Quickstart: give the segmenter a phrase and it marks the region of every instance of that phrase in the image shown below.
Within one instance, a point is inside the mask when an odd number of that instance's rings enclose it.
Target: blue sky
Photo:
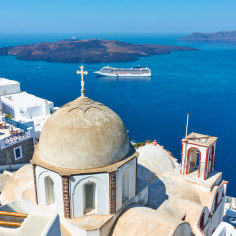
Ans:
[[[12,33],[16,32],[27,33],[35,32],[56,33],[179,33],[202,32],[212,32],[224,30],[236,30],[236,0],[108,0],[38,0],[0,0],[0,32],[5,33],[7,32]]]

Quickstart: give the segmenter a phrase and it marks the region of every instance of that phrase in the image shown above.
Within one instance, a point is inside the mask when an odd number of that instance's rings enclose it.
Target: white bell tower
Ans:
[[[181,164],[181,168],[180,173],[184,175],[188,175],[190,174],[195,176],[198,178],[205,180],[207,179],[209,173],[213,171],[215,162],[215,156],[216,144],[217,138],[212,136],[205,135],[196,133],[190,133],[186,138],[182,139],[182,143]]]

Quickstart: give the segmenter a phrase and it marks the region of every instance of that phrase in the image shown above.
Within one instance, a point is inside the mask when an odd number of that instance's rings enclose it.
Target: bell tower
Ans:
[[[215,158],[216,143],[217,139],[216,137],[205,135],[196,133],[192,132],[194,133],[189,134],[186,138],[182,139],[182,143],[181,164],[181,168],[180,173],[183,175],[191,175],[195,176],[200,179],[206,180],[208,176],[208,174],[214,170]]]

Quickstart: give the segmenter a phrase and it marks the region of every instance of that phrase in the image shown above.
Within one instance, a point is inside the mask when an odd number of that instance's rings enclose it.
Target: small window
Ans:
[[[46,201],[46,205],[49,205],[55,202],[54,184],[53,180],[48,176],[47,177],[46,176],[44,180],[45,184],[45,189]]]
[[[84,212],[85,214],[94,210],[95,208],[95,187],[96,187],[94,183],[88,183],[84,185],[84,191],[85,203]]]
[[[17,160],[21,158],[22,158],[22,154],[21,145],[20,147],[14,148],[14,152],[15,160]]]

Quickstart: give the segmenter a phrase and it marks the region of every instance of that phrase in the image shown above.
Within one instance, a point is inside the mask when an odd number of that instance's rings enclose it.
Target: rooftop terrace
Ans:
[[[29,137],[30,137],[30,130],[31,128],[25,125],[10,119],[6,118],[4,118],[4,121],[0,122],[0,147],[1,149],[5,147],[20,141]]]

